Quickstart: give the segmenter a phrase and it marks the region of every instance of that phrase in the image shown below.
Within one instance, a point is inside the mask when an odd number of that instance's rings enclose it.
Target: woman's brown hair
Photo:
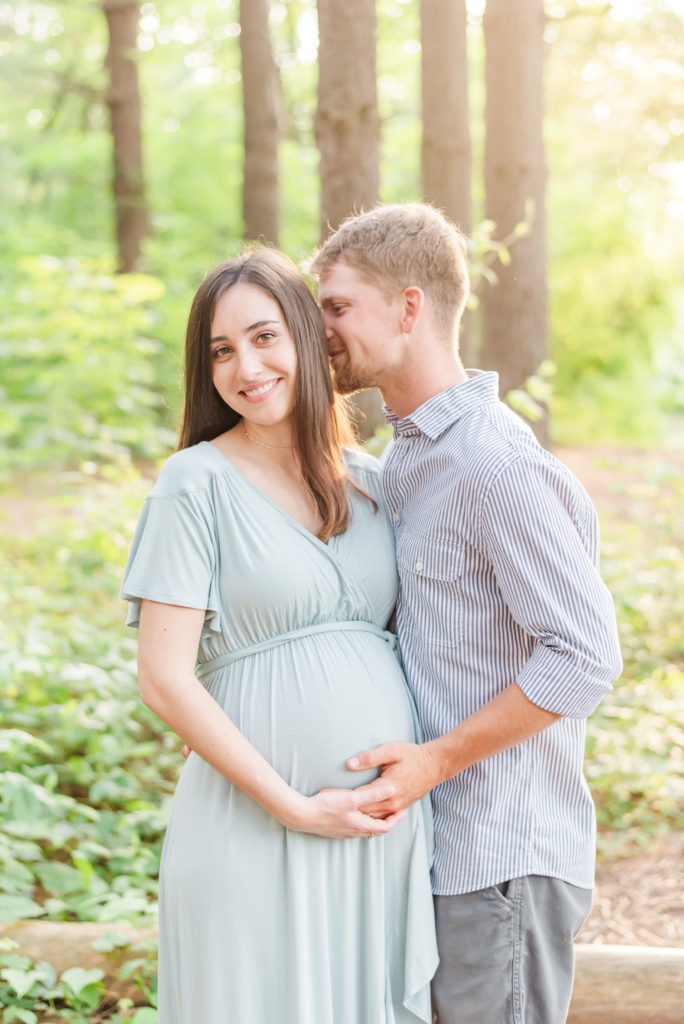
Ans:
[[[314,497],[323,523],[320,535],[323,541],[346,530],[350,516],[347,489],[350,482],[342,455],[343,446],[353,445],[353,434],[343,401],[334,395],[328,361],[328,348],[322,316],[306,280],[292,261],[276,249],[261,247],[246,251],[214,268],[202,282],[193,300],[187,326],[185,348],[185,393],[179,437],[179,450],[212,439],[235,426],[242,417],[221,399],[213,384],[210,346],[211,326],[218,300],[225,291],[239,282],[257,285],[269,293],[280,306],[295,345],[297,356],[297,385],[295,406],[292,413],[294,446],[300,462],[302,474]]]

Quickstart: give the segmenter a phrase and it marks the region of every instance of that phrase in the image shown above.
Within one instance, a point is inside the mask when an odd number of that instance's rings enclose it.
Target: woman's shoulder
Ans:
[[[344,454],[344,461],[350,473],[355,479],[359,476],[373,479],[379,481],[381,473],[381,466],[379,460],[362,449],[345,449]]]
[[[200,443],[174,452],[162,465],[156,482],[150,497],[169,497],[206,491],[211,481],[221,467],[219,461],[222,457],[219,451],[211,443],[201,442]]]
[[[360,488],[377,501],[382,499],[381,471],[381,465],[377,458],[362,450],[354,449],[345,449],[344,458],[350,477]]]

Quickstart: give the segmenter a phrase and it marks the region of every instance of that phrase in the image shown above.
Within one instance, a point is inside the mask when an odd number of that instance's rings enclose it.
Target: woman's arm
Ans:
[[[288,829],[312,833],[331,838],[342,838],[385,834],[403,815],[402,811],[383,820],[371,818],[358,808],[369,801],[369,791],[325,791],[308,798],[291,788],[260,753],[248,741],[197,679],[194,672],[197,651],[204,619],[204,611],[143,600],[141,608],[139,631],[138,670],[141,699],[194,751],[215,769],[241,789]],[[391,797],[392,786],[378,781],[375,800]]]

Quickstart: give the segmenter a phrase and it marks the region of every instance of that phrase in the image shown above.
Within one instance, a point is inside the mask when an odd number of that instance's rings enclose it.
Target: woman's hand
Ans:
[[[361,805],[368,804],[370,795],[373,803],[390,799],[394,788],[386,784],[375,784],[373,793],[368,790],[325,789],[310,797],[298,796],[291,819],[282,822],[290,830],[310,833],[327,838],[370,838],[388,833],[407,812],[403,809],[384,818],[375,818],[361,811]]]

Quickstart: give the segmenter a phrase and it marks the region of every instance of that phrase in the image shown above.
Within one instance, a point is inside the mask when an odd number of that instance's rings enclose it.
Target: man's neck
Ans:
[[[468,377],[458,356],[450,352],[445,354],[446,358],[438,359],[426,367],[417,368],[405,366],[383,385],[382,392],[385,403],[400,419],[409,415],[430,399],[456,385],[467,381]]]

